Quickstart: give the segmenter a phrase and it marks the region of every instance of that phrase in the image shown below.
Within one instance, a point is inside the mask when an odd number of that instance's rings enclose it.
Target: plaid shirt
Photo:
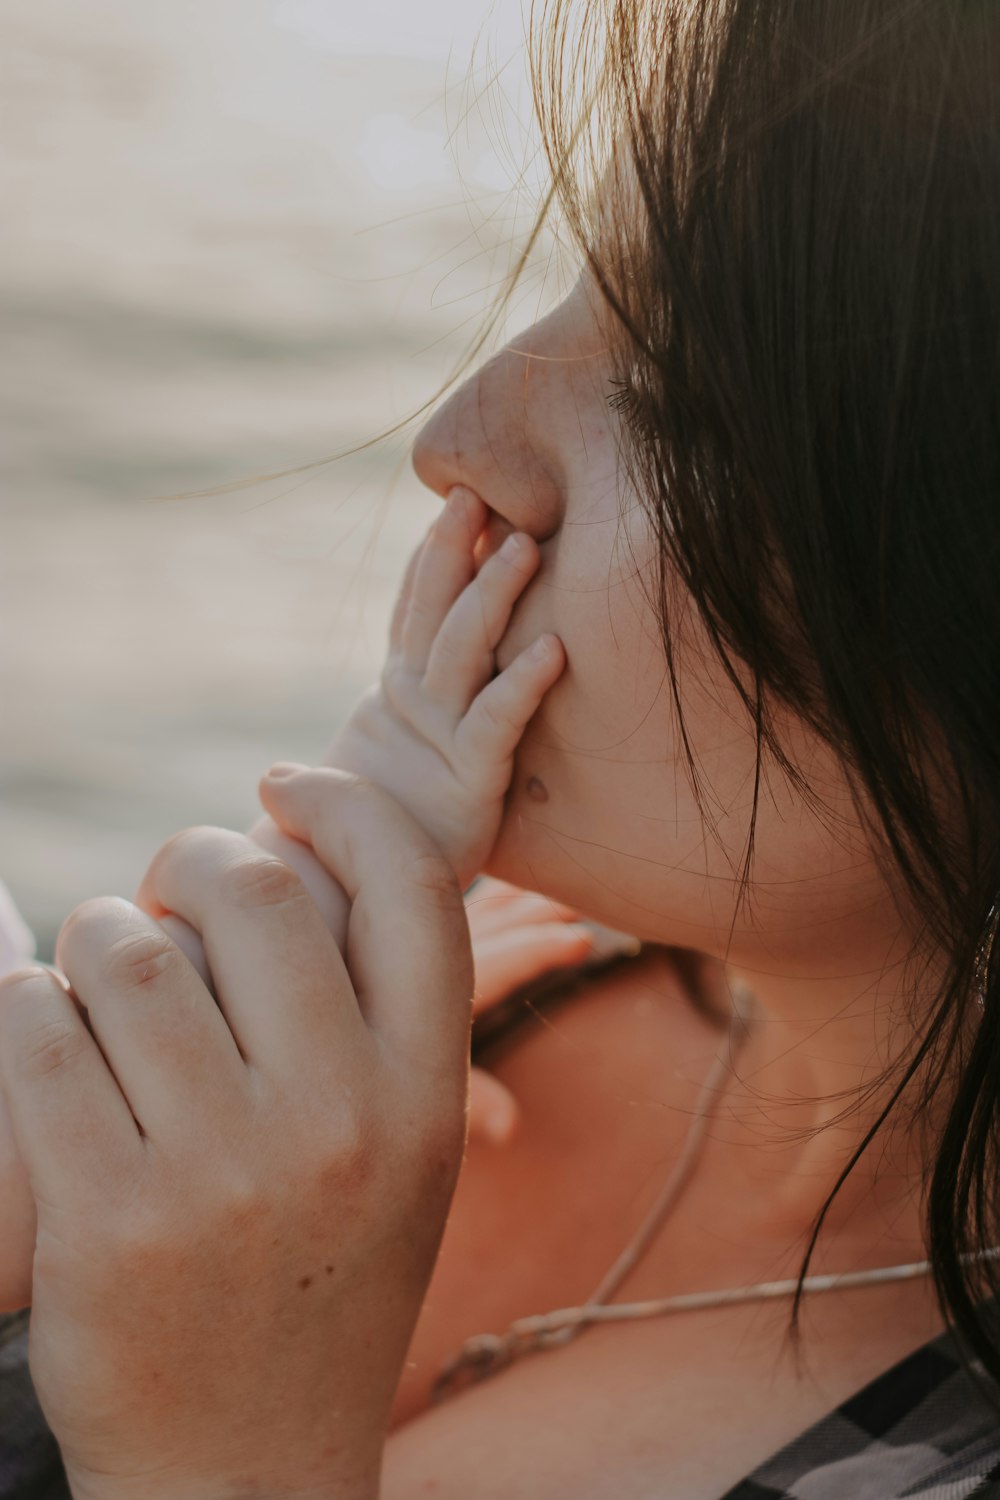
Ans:
[[[979,1383],[963,1369],[953,1337],[946,1332],[911,1353],[800,1435],[725,1494],[721,1500],[974,1500],[1000,1500],[1000,1392],[974,1360],[970,1362]],[[989,1388],[997,1405],[991,1405],[981,1389]]]
[[[912,1353],[798,1437],[725,1494],[722,1500],[1000,1500],[1000,1417],[962,1367],[952,1337],[946,1333]],[[27,1319],[0,1319],[0,1500],[69,1500],[69,1493],[56,1445],[37,1406],[27,1369]],[[665,1483],[662,1500],[682,1500]]]

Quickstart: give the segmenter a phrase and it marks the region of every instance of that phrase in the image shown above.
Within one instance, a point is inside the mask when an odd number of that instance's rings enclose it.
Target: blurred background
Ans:
[[[5,641],[0,656],[0,870],[48,956],[61,919],[78,900],[101,891],[130,895],[152,852],[172,831],[196,821],[246,828],[256,816],[256,778],[276,757],[313,761],[381,658],[392,597],[406,558],[439,504],[411,476],[408,454],[416,426],[318,470],[208,498],[160,499],[310,462],[369,441],[429,401],[469,346],[528,233],[544,180],[532,124],[520,0],[171,0],[169,7],[100,0],[0,0],[0,191],[5,210],[0,266],[0,577]],[[565,294],[571,267],[546,234],[489,352]]]

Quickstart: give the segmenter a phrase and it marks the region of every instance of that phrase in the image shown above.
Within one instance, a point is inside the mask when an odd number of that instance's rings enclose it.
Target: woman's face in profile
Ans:
[[[675,635],[684,721],[701,777],[707,820],[698,810],[676,721],[659,622],[653,607],[658,565],[649,524],[619,465],[620,417],[609,405],[614,371],[596,285],[586,273],[556,310],[515,339],[454,393],[418,435],[413,462],[420,478],[442,496],[457,482],[476,490],[490,509],[491,531],[525,530],[540,544],[542,566],[520,600],[496,655],[501,668],[544,630],[561,636],[568,665],[521,740],[501,831],[490,872],[565,901],[646,939],[725,953],[748,839],[755,778],[755,738],[740,699],[711,652],[692,605]],[[765,960],[812,974],[839,971],[867,952],[877,966],[886,960],[886,933],[899,925],[834,755],[792,718],[781,735],[787,753],[805,775],[821,807],[808,806],[773,763],[766,762],[760,791],[752,879],[753,927],[741,909],[729,951],[733,963]]]

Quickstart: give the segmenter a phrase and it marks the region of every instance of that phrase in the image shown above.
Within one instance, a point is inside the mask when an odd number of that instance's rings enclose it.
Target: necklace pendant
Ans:
[[[471,1387],[511,1362],[514,1356],[511,1339],[491,1334],[482,1334],[468,1339],[456,1356],[443,1367],[434,1382],[431,1392],[431,1404],[437,1404],[451,1396]]]

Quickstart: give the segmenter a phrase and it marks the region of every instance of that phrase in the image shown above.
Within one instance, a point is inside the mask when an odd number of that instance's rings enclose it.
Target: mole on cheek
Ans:
[[[546,802],[549,798],[549,794],[547,788],[539,777],[532,775],[527,779],[526,786],[526,792],[529,798],[537,802]]]

